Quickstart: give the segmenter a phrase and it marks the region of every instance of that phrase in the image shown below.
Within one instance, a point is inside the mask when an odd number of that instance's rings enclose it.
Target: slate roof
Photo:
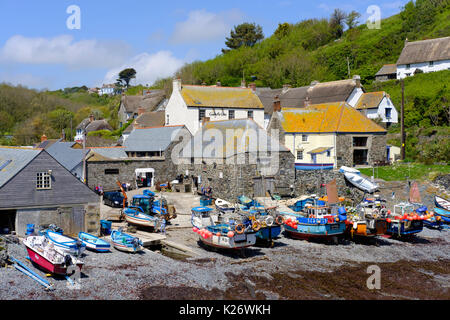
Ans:
[[[369,109],[378,108],[379,105],[383,99],[386,95],[387,94],[383,91],[379,91],[381,92],[373,92],[365,93],[361,96],[356,105],[355,108],[359,110],[364,109]]]
[[[89,147],[90,153],[95,153],[105,158],[112,159],[121,159],[128,158],[128,157],[125,151],[125,147],[91,147],[90,149]]]
[[[415,63],[435,61],[450,60],[450,37],[446,37],[442,38],[439,38],[427,40],[411,42],[407,42],[404,47],[401,53],[397,62],[397,65],[413,64]]]
[[[377,72],[375,76],[381,76],[385,75],[396,74],[397,72],[397,65],[395,64],[389,64],[385,65]]]
[[[164,126],[165,122],[165,111],[155,111],[153,112],[146,112],[138,116],[133,123],[128,126],[123,132],[124,134],[128,134],[132,132],[134,128],[157,127],[159,127]]]
[[[83,161],[83,149],[73,149],[72,146],[77,143],[73,142],[57,142],[52,145],[46,150],[49,154],[69,171],[71,171],[78,165]],[[85,151],[88,152],[88,150]]]
[[[205,107],[228,108],[261,109],[265,108],[264,107],[257,95],[249,88],[233,87],[203,86],[199,86],[183,85],[181,92],[181,94],[188,107]]]
[[[143,128],[137,128],[130,133],[129,137],[125,140],[124,144],[126,152],[146,152],[161,151],[165,151],[172,141],[171,139],[173,135],[177,135],[184,126],[164,126],[166,127]]]
[[[233,155],[240,154],[247,152],[265,151],[280,152],[289,152],[289,150],[276,139],[272,137],[252,119],[237,119],[231,120],[207,122],[193,137],[190,142],[182,150],[181,157],[187,158],[191,157],[216,159],[229,157]],[[222,139],[215,135],[220,132]],[[208,150],[216,150],[216,151],[209,153]],[[216,146],[216,138],[219,139]],[[255,143],[250,143],[250,141],[255,141]],[[215,131],[207,131],[212,129]],[[202,146],[200,149],[198,146]]]
[[[0,188],[2,187],[32,161],[43,149],[35,149],[15,147],[0,147]]]
[[[280,119],[283,128],[285,132],[308,133],[386,133],[386,130],[381,127],[374,122],[363,115],[345,102],[332,103],[313,105],[301,109],[295,108],[285,108],[280,112],[277,113]]]
[[[272,114],[273,112],[273,107],[274,101],[276,96],[280,96],[282,92],[282,89],[259,88],[256,88],[256,93],[264,106],[264,110],[266,114]]]

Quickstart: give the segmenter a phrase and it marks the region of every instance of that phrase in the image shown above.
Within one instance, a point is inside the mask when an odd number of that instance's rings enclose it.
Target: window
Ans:
[[[307,142],[308,140],[308,135],[303,134],[302,137],[302,142]]]
[[[327,157],[331,157],[331,151],[329,150],[327,150],[326,155],[327,153]]]
[[[390,108],[386,108],[385,111],[385,117],[388,119],[392,118],[391,117],[391,113],[392,109]]]
[[[249,119],[253,119],[253,111],[248,111],[248,117]]]
[[[410,68],[410,64],[407,64],[406,67],[407,70],[411,69]]]
[[[430,61],[429,63],[429,67],[433,67],[434,65],[434,61]]]
[[[46,190],[51,189],[51,178],[50,173],[46,172],[37,173],[36,189],[41,190]]]
[[[201,121],[205,118],[206,112],[205,110],[199,110],[199,121]]]
[[[298,150],[297,153],[297,160],[303,160],[303,151],[302,150]]]
[[[105,169],[105,175],[118,174],[119,174],[119,169]]]
[[[169,114],[167,114],[166,117],[166,125],[169,125]]]
[[[229,110],[229,117],[230,121],[231,119],[235,119],[235,111],[233,110]]]
[[[368,137],[354,137],[353,140],[353,147],[365,147],[367,144]]]

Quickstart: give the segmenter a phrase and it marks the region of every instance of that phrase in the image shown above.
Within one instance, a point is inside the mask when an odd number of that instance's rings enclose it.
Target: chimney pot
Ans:
[[[95,119],[93,114],[91,114],[89,118],[90,122],[93,122],[94,120]]]
[[[216,85],[217,87],[221,87],[221,82],[219,81],[217,81]]]
[[[182,87],[181,83],[181,79],[174,79],[173,82],[173,90],[176,91],[181,91],[181,87]]]
[[[275,97],[275,100],[273,104],[273,112],[280,112],[281,110],[281,101],[277,98],[279,97]]]
[[[241,83],[241,88],[246,88],[246,84],[245,80],[242,80]]]
[[[353,78],[354,82],[355,80],[356,86],[357,88],[361,88],[361,79],[359,75],[355,75]]]
[[[291,87],[292,86],[288,84],[284,84],[286,85],[283,85],[282,93],[286,93]]]
[[[249,86],[254,93],[256,90],[256,84],[253,82],[254,83],[250,83]]]
[[[44,133],[41,137],[41,143],[47,140],[47,137]]]

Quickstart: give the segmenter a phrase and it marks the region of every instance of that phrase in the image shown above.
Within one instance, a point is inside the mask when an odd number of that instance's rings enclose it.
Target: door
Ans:
[[[16,230],[15,225],[16,214],[16,210],[8,210],[4,211],[0,211],[0,234],[6,233],[6,231],[10,232]]]
[[[72,218],[71,233],[73,234],[77,234],[81,231],[84,231],[85,227],[85,221],[84,217],[85,213],[84,207],[74,207],[72,210]]]
[[[255,177],[254,179],[253,177],[254,187],[254,197],[266,197],[268,193],[273,195],[275,187],[275,182],[273,177]]]

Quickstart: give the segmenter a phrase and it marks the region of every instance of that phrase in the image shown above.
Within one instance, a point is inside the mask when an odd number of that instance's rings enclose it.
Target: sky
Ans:
[[[106,0],[27,0],[0,0],[0,81],[31,88],[56,90],[67,87],[79,86],[98,87],[108,83],[114,83],[119,72],[125,68],[131,67],[136,69],[137,77],[131,84],[150,85],[159,78],[172,76],[185,63],[213,58],[221,53],[225,40],[234,26],[244,22],[261,24],[265,37],[271,36],[281,22],[295,23],[310,18],[328,18],[336,7],[348,13],[354,9],[362,15],[360,20],[363,24],[371,15],[367,8],[374,5],[380,9],[381,19],[398,13],[408,0],[320,0],[316,1],[282,0],[239,0],[203,1],[197,0],[185,1],[173,0],[169,1],[139,0],[118,1]]]

